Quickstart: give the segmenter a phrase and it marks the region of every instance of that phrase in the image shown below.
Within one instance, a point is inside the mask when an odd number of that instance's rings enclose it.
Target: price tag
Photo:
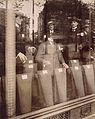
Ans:
[[[63,72],[63,69],[61,68],[58,69],[59,72]]]
[[[28,68],[33,68],[33,64],[29,65],[28,64]]]
[[[43,74],[47,74],[49,72],[47,70],[43,70]]]
[[[27,74],[23,74],[25,75],[22,75],[22,79],[24,80],[28,78]]]
[[[33,63],[33,60],[29,60],[29,63]]]
[[[90,65],[86,65],[86,66],[89,70],[90,66]]]
[[[75,60],[72,61],[75,63],[77,63],[77,61]]]
[[[43,67],[45,68],[46,66],[44,63]]]
[[[79,69],[76,65],[75,68],[75,70],[78,70]]]

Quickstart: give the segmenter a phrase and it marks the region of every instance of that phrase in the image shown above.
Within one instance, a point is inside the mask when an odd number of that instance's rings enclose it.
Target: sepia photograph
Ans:
[[[0,119],[95,119],[95,0],[0,0]]]

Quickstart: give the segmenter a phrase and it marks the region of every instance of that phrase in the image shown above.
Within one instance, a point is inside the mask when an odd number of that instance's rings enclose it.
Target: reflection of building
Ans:
[[[18,12],[17,14],[16,12],[16,21],[15,25],[16,33],[16,44],[17,52],[22,51],[20,52],[25,53],[25,43],[30,41],[29,36],[29,18],[28,18],[22,14]],[[0,9],[0,52],[1,50],[0,55],[0,69],[3,69],[1,70],[0,70],[0,74],[4,73],[3,70],[4,72],[3,68],[4,70],[4,59],[5,55],[4,57],[5,53],[5,47],[4,49],[5,43],[5,35],[6,37],[5,30],[5,9]]]
[[[39,15],[38,22],[38,34],[39,40],[43,38],[43,34],[44,30],[43,27],[44,29],[43,18],[44,17],[42,11]]]
[[[24,15],[19,13],[20,14],[16,13],[16,28],[17,32],[16,33],[17,41],[22,41],[20,40],[25,41],[29,41],[29,28],[30,22],[29,24],[30,20],[30,19],[25,16]]]
[[[43,35],[48,33],[49,31],[47,25],[48,22],[51,21],[55,22],[55,30],[54,30],[55,32],[54,39],[59,39],[59,42],[61,39],[61,42],[66,43],[70,42],[68,40],[68,33],[70,33],[70,29],[71,25],[70,27],[71,23],[70,25],[72,19],[74,16],[78,19],[80,19],[80,21],[85,19],[88,18],[88,8],[84,6],[83,7],[83,3],[82,5],[81,2],[76,0],[70,1],[69,0],[67,1],[59,0],[61,1],[57,0],[49,0],[45,3],[44,8],[41,14],[40,15],[39,20],[39,24],[44,24],[40,26],[43,28],[39,28],[39,36],[42,37]],[[84,11],[81,16],[80,12],[80,9]]]

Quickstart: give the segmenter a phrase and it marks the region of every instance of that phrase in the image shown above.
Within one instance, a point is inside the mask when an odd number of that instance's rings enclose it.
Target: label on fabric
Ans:
[[[23,74],[22,77],[23,80],[28,79],[28,78],[27,74]]]
[[[47,70],[43,70],[43,74],[47,74],[49,72]]]
[[[75,70],[79,70],[79,67],[77,66],[75,66]]]
[[[29,63],[33,63],[33,60],[29,60]]]
[[[63,69],[61,68],[58,69],[59,72],[63,72]]]
[[[33,68],[33,64],[29,65],[28,64],[28,68]]]
[[[91,68],[90,65],[86,65],[86,66],[88,69]]]
[[[72,61],[75,63],[77,63],[77,61],[75,60]]]

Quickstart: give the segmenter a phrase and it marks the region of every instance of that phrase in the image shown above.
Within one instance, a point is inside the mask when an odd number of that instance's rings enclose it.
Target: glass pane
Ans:
[[[7,115],[12,117],[15,112],[16,116],[21,115],[48,107],[51,107],[58,104],[68,102],[72,100],[84,97],[95,93],[95,83],[94,79],[95,67],[95,56],[94,52],[95,34],[95,25],[94,20],[95,22],[95,16],[94,3],[89,4],[82,1],[76,0],[67,0],[63,2],[62,0],[58,1],[48,0],[26,0],[22,1],[18,0],[11,1],[13,2],[8,1],[6,2],[4,1],[0,2],[0,112],[2,108],[2,117]],[[68,116],[64,113],[60,117],[69,118],[69,112],[66,112]],[[60,116],[59,114],[58,116],[54,116],[54,118],[59,118]]]

